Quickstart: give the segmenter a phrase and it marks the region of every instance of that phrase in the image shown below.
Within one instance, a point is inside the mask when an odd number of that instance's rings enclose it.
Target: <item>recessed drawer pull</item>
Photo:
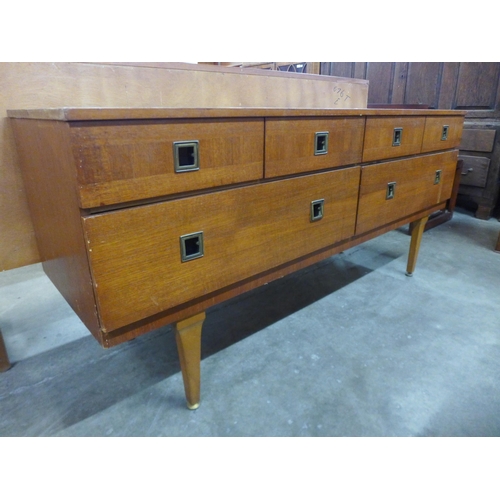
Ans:
[[[194,140],[192,141],[177,141],[173,143],[174,167],[175,172],[182,172],[199,170],[199,140]]]
[[[323,155],[328,153],[328,144],[329,132],[316,132],[315,135],[315,144],[314,155]]]
[[[396,182],[390,182],[387,184],[386,199],[393,199],[395,195],[395,192]]]
[[[444,141],[448,139],[448,137],[449,125],[443,125],[442,132],[441,140]]]
[[[203,231],[198,232],[180,236],[181,261],[184,262],[198,258],[203,257],[204,253]]]
[[[398,128],[394,128],[393,135],[393,146],[400,146],[401,144],[402,138],[402,134],[403,128],[401,127],[396,127]]]
[[[442,170],[437,170],[435,173],[434,185],[435,184],[439,184],[441,180]]]
[[[311,202],[310,214],[310,218],[311,222],[313,222],[322,219],[324,214],[324,199],[319,199],[321,200],[316,200]]]
[[[469,175],[467,174],[473,172],[473,168],[468,168],[466,172],[462,172],[461,175]]]

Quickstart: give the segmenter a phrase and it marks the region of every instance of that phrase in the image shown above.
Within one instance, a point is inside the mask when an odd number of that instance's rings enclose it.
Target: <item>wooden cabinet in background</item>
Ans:
[[[476,218],[487,219],[491,216],[499,198],[500,164],[500,120],[476,120],[465,122],[464,127],[462,141],[460,145],[460,157],[463,161],[463,164],[458,202],[476,211]]]

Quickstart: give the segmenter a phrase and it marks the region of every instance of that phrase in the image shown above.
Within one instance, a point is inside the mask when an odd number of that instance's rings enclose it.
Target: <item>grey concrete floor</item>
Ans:
[[[0,375],[0,436],[500,436],[500,254],[493,251],[500,228],[499,220],[482,221],[459,209],[452,220],[425,233],[416,272],[411,278],[404,275],[409,241],[406,226],[308,268],[208,310],[202,338],[202,400],[199,410],[187,411],[172,327],[161,328],[107,351],[98,345],[42,272],[40,264],[0,273],[0,326],[13,367]]]

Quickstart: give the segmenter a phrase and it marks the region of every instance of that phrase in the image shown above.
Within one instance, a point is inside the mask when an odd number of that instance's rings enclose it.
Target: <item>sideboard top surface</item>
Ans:
[[[465,111],[459,110],[429,109],[397,109],[361,108],[349,109],[327,108],[318,109],[306,108],[177,108],[158,107],[138,108],[127,107],[119,108],[93,107],[65,107],[63,108],[28,109],[8,110],[8,116],[12,118],[54,120],[63,121],[110,120],[157,119],[196,118],[231,118],[254,117],[285,117],[330,116],[334,117],[365,116],[421,116],[430,115],[445,116],[465,116]]]

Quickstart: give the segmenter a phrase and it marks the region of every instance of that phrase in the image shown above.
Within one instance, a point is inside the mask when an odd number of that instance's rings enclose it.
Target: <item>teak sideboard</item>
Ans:
[[[316,262],[407,223],[412,223],[407,275],[413,274],[425,222],[430,214],[444,208],[451,196],[465,112],[438,110],[219,108],[63,108],[9,111],[44,270],[100,344],[108,348],[165,324],[174,323],[188,408],[197,408],[200,397],[200,354],[202,324],[208,307]]]

